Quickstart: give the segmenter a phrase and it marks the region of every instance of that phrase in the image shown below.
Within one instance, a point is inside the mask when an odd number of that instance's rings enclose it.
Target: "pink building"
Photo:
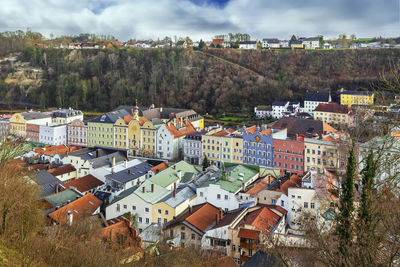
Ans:
[[[297,136],[294,138],[288,138],[284,140],[277,139],[273,139],[273,167],[281,169],[281,173],[287,171],[291,173],[295,173],[299,175],[304,175],[304,136]]]

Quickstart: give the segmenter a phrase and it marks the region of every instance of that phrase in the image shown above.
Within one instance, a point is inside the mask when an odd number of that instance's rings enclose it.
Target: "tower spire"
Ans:
[[[135,105],[135,109],[134,112],[133,117],[135,120],[139,120],[139,109],[137,104],[138,102],[136,98],[135,103],[136,101]]]

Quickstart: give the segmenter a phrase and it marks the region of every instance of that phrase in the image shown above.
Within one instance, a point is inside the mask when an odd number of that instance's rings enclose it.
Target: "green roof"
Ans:
[[[193,175],[198,173],[199,171],[192,165],[184,161],[180,161],[172,166],[166,169],[165,169],[149,179],[150,181],[163,187],[167,187],[178,180],[178,172],[181,171],[182,178],[181,182],[186,183],[190,181],[192,179]]]
[[[52,205],[55,206],[61,206],[59,205],[69,202],[67,201],[72,201],[76,199],[78,197],[80,197],[80,195],[74,191],[69,189],[57,193],[46,197],[44,199]]]
[[[335,220],[336,216],[335,212],[333,208],[329,208],[326,212],[321,215],[321,216],[327,220]]]
[[[167,189],[157,184],[156,184],[149,180],[147,180],[139,186],[135,191],[134,193],[145,201],[152,204],[157,202],[167,195],[171,193],[170,190]],[[154,192],[151,191],[151,187],[153,183],[154,187]],[[143,188],[145,188],[144,192],[143,194]]]
[[[214,176],[217,179],[211,179],[200,186],[202,187],[206,187],[210,184],[220,185],[221,189],[234,193],[238,192],[242,188],[242,184],[247,182],[256,175],[258,174],[258,171],[252,168],[247,167],[243,165],[237,165],[237,166],[226,168],[226,179],[222,179],[222,171],[217,172]]]
[[[138,187],[137,185],[135,186],[134,186],[126,190],[125,190],[118,195],[119,196],[114,197],[114,198],[110,204],[112,204],[132,194]]]

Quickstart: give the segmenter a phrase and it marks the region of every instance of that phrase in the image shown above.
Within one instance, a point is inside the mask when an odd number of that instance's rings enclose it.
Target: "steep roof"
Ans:
[[[165,124],[166,129],[175,137],[173,138],[177,138],[185,136],[188,134],[195,132],[196,132],[196,130],[190,121],[183,121],[182,123],[182,127],[181,127],[178,129],[173,123],[169,123]],[[178,122],[181,119],[177,119]]]
[[[168,205],[173,208],[175,208],[187,200],[191,199],[196,195],[196,191],[192,188],[190,186],[184,185],[186,186],[179,186],[177,189],[176,195],[174,198],[173,193],[171,193],[162,199],[158,202],[164,202]]]
[[[181,176],[184,183],[187,177],[188,177],[198,173],[199,171],[192,165],[184,161],[181,161],[165,169],[149,179],[150,181],[163,187],[166,187],[179,180],[178,173],[179,172],[181,172]]]
[[[55,193],[56,184],[57,185],[59,185],[63,183],[53,175],[46,171],[38,171],[40,172],[35,172],[31,175],[33,179],[41,188],[40,198],[41,197],[42,197]]]
[[[138,188],[134,191],[134,195],[135,194],[145,201],[145,202],[153,204],[158,202],[168,194],[170,194],[170,191],[159,185],[154,183],[150,180],[146,180],[145,182],[138,186]],[[152,188],[154,188],[154,191],[152,191]]]
[[[49,214],[49,217],[53,219],[57,223],[63,224],[67,223],[67,215],[69,210],[72,214],[74,219],[80,218],[84,216],[87,211],[90,215],[91,214],[96,211],[99,206],[101,205],[102,201],[97,198],[93,195],[89,193],[74,201],[56,210]]]
[[[230,224],[247,208],[240,208],[238,209],[237,209],[225,212],[222,219],[216,224],[214,226],[212,229],[214,229],[219,228]]]
[[[266,178],[262,178],[264,179],[259,180],[252,188],[245,192],[251,196],[255,196],[258,193],[266,188],[268,184],[268,179]]]
[[[326,126],[322,121],[316,120],[303,119],[290,117],[281,118],[281,119],[274,123],[272,127],[275,128],[283,129],[287,128],[287,132],[289,137],[293,137],[297,135],[302,135],[312,137],[320,136],[326,132],[337,132],[334,128],[328,125]]]
[[[154,166],[146,162],[144,162],[122,170],[118,172],[109,174],[105,176],[107,179],[115,181],[115,182],[124,184],[147,174],[147,172]]]
[[[260,208],[254,211],[248,213],[244,220],[244,223],[248,225],[252,225],[257,229],[261,231],[266,234],[268,233],[272,233],[279,222],[280,222],[281,216],[274,212],[269,208],[265,207],[260,207]]]
[[[123,109],[119,109],[121,110],[112,111],[98,117],[94,119],[90,120],[90,122],[97,123],[110,123],[114,124],[119,118],[123,118],[128,115],[130,115],[130,113]]]
[[[346,105],[340,105],[336,103],[327,103],[329,104],[320,103],[316,108],[314,111],[325,112],[335,113],[346,114],[350,113],[351,109]]]
[[[69,164],[53,169],[47,171],[55,176],[57,176],[68,173],[75,171],[76,171],[75,167],[73,165]]]
[[[304,100],[306,101],[323,102],[329,102],[330,100],[330,93],[320,92],[314,91],[310,91],[312,92],[307,92],[305,97]]]
[[[63,187],[68,188],[73,187],[80,192],[83,193],[96,188],[99,186],[103,185],[104,183],[92,175],[89,174],[80,178],[72,180],[64,184],[63,183]]]
[[[260,250],[255,254],[247,261],[241,266],[244,267],[261,267],[270,266],[279,267],[284,266],[275,256],[271,255],[268,254]]]
[[[238,237],[243,238],[255,240],[257,240],[259,236],[260,232],[259,230],[255,230],[249,229],[241,228],[238,233]]]

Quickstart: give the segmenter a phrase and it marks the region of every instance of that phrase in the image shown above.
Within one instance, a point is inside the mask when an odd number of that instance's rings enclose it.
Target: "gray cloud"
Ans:
[[[222,8],[207,4],[197,5],[187,0],[61,0],[2,0],[2,7],[0,11],[0,31],[4,31],[30,28],[48,35],[52,33],[56,35],[85,33],[106,34],[111,34],[122,40],[133,38],[154,38],[168,36],[190,36],[194,39],[210,39],[217,34],[232,32],[248,32],[255,38],[271,37],[288,38],[293,34],[304,36],[309,36],[321,34],[330,37],[334,37],[341,33],[354,34],[361,37],[372,36],[400,36],[399,0],[337,0],[333,1],[311,0],[232,0]]]

